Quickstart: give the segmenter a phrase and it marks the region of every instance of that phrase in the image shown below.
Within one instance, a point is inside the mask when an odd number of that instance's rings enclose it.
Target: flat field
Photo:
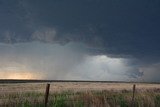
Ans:
[[[50,92],[49,96],[48,107],[132,107],[130,106],[137,107],[160,107],[160,84],[142,83],[123,83],[95,82],[50,82]],[[44,100],[46,84],[48,83],[1,83],[0,86],[0,107],[44,107]],[[133,100],[133,84],[136,84],[135,96]]]

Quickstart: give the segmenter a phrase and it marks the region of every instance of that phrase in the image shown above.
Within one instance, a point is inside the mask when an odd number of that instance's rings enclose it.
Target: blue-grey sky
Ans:
[[[159,74],[160,76],[160,7],[160,0],[0,0],[0,72],[2,76],[0,78],[25,78],[58,79],[67,79],[90,80],[117,80],[132,81],[134,80],[139,81],[160,81]],[[16,76],[10,76],[14,74]]]

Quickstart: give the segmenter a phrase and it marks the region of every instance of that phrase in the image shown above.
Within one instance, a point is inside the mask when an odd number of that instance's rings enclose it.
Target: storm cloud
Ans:
[[[65,65],[61,69],[57,67],[54,67],[54,69],[58,69],[57,72],[60,71],[68,72],[70,74],[74,74],[75,71],[80,72],[80,68],[86,72],[82,72],[78,75],[78,73],[76,74],[78,77],[82,74],[95,74],[103,68],[105,72],[113,73],[113,76],[118,75],[119,76],[116,80],[126,76],[125,80],[130,77],[138,79],[145,76],[149,72],[153,71],[153,76],[150,78],[157,78],[155,79],[145,79],[148,81],[160,81],[156,76],[159,72],[159,67],[154,65],[159,65],[160,61],[160,19],[160,1],[158,0],[150,1],[152,0],[122,0],[124,1],[116,0],[69,0],[46,0],[48,1],[40,0],[16,0],[14,1],[10,0],[6,1],[4,0],[0,0],[0,41],[3,45],[1,51],[0,49],[1,57],[3,52],[5,55],[6,44],[16,47],[15,50],[20,51],[24,51],[23,57],[19,56],[18,52],[15,51],[13,54],[6,56],[13,56],[17,54],[16,58],[20,58],[21,61],[24,57],[28,58],[29,57],[34,56],[32,51],[37,49],[36,54],[38,58],[34,60],[38,62],[40,59],[44,61],[43,57],[45,56],[45,55],[40,55],[43,53],[43,49],[46,51],[46,55],[47,56],[52,56],[54,61],[57,58],[55,62],[59,65]],[[115,59],[113,58],[124,60],[121,62],[122,66],[121,67],[117,66],[120,70],[121,68],[119,75],[117,70],[112,69],[111,65],[108,65],[109,62],[102,63],[103,61],[98,65],[96,61],[92,60],[98,56],[101,57],[105,56],[104,60],[111,60],[106,58]],[[54,50],[62,50],[63,53],[70,52],[70,54],[66,55],[62,55],[67,62],[69,60],[68,55],[74,54],[71,62],[64,64],[59,54],[61,53],[60,51],[59,52],[57,57],[55,54],[51,55],[52,49]],[[28,50],[28,52],[32,53],[28,57],[23,48],[17,50],[16,44],[21,44],[21,47],[26,46]],[[47,65],[42,65],[52,69],[49,67],[52,62],[48,59]],[[38,47],[33,48],[36,42]],[[84,79],[94,78],[88,76]],[[108,68],[101,67],[97,68],[102,65]],[[95,69],[91,73],[90,69]],[[45,46],[49,50],[45,50]],[[72,63],[76,65],[72,67]],[[98,67],[94,68],[94,64]],[[30,59],[31,62],[35,62],[34,61]],[[105,70],[109,68],[111,69],[107,71],[107,70]],[[101,79],[105,80],[103,76]],[[3,60],[9,60],[8,58]],[[103,71],[102,73],[97,75],[102,75]],[[113,63],[112,65],[117,65]],[[55,66],[56,64],[51,64]],[[43,47],[42,49],[39,47]],[[75,77],[77,76],[70,76]]]
[[[129,59],[121,58],[111,58],[105,55],[90,55],[88,51],[89,49],[85,45],[77,43],[69,43],[63,46],[58,44],[49,44],[37,42],[33,42],[31,43],[19,43],[12,45],[4,44],[0,44],[0,50],[1,48],[0,57],[1,61],[0,62],[0,74],[1,74],[0,78],[8,78],[15,74],[25,74],[31,77],[38,78],[37,75],[42,79],[61,79],[68,80],[66,79],[80,80],[84,79],[85,80],[104,80],[113,81],[115,80],[120,81],[125,80],[129,80],[129,78],[135,79],[140,76],[142,75],[140,74],[141,73],[137,74],[135,73],[138,72],[137,67],[133,67],[130,63],[129,65],[130,60]],[[11,74],[8,76],[3,76],[7,74],[4,73]]]

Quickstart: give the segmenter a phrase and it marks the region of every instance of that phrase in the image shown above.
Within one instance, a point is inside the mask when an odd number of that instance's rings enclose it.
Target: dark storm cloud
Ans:
[[[7,0],[1,0],[0,5],[0,41],[7,43],[28,42],[32,41],[53,42],[58,42],[63,44],[67,43],[71,41],[76,42],[83,42],[89,46],[94,47],[96,52],[102,54],[107,54],[119,56],[131,56],[146,59],[146,58],[155,59],[159,58],[160,50],[160,42],[159,44],[160,36],[160,19],[160,0],[123,0],[124,1],[116,0],[53,0],[46,0],[48,1],[40,0]],[[50,37],[42,37],[48,32],[49,31]],[[40,35],[40,37],[33,35]]]
[[[27,21],[26,12],[21,6],[19,1],[17,0],[11,1],[13,0],[7,0],[9,1],[4,0],[0,0],[0,42],[11,43],[20,42],[24,42],[29,40],[31,33],[31,31],[29,27],[27,27],[27,23],[28,23]]]
[[[55,76],[66,73],[66,68],[68,68],[69,78],[74,76],[70,76],[77,71],[84,76],[92,75],[90,78],[94,78],[98,75],[102,76],[102,79],[113,77],[117,80],[121,79],[125,76],[136,78],[142,77],[147,79],[148,81],[153,80],[160,81],[156,75],[159,74],[160,50],[160,0],[87,0],[0,0],[0,40],[1,44],[0,51],[0,57],[6,61],[6,67],[13,56],[13,62],[17,62],[22,61],[24,65],[26,65],[34,70],[44,69],[48,73],[53,69],[60,74],[55,75]],[[46,59],[47,64],[39,68],[39,64],[36,65],[37,62],[41,62],[46,55],[52,57]],[[85,56],[88,55],[86,59],[82,61],[78,61]],[[28,56],[32,58],[28,62],[22,58],[28,59]],[[23,57],[19,56],[19,52],[24,51],[22,55]],[[58,67],[55,65],[64,65],[64,67]],[[10,43],[9,47],[12,47],[13,49],[6,48]],[[33,56],[37,56],[38,58],[32,59]],[[63,62],[63,56],[64,56],[66,62]],[[45,50],[46,54],[41,55]],[[25,45],[28,50],[24,50]],[[33,41],[41,41],[37,43]],[[148,77],[153,73],[152,77]],[[76,66],[72,67],[73,63]],[[57,67],[52,68],[53,65]],[[50,43],[45,45],[44,43]],[[63,44],[60,47],[59,44]],[[82,46],[77,44],[83,44]],[[56,54],[53,52],[59,52]],[[79,54],[83,52],[83,55]],[[66,55],[72,55],[69,57]],[[68,62],[69,59],[72,62]],[[43,47],[48,46],[50,47]]]

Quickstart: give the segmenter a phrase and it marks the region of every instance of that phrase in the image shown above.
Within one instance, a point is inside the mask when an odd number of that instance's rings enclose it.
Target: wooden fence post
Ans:
[[[48,99],[49,94],[50,84],[47,84],[46,86],[45,99],[45,107],[47,107]]]
[[[132,100],[132,107],[136,106],[135,105],[135,91],[136,85],[134,83],[133,87],[133,91]]]

